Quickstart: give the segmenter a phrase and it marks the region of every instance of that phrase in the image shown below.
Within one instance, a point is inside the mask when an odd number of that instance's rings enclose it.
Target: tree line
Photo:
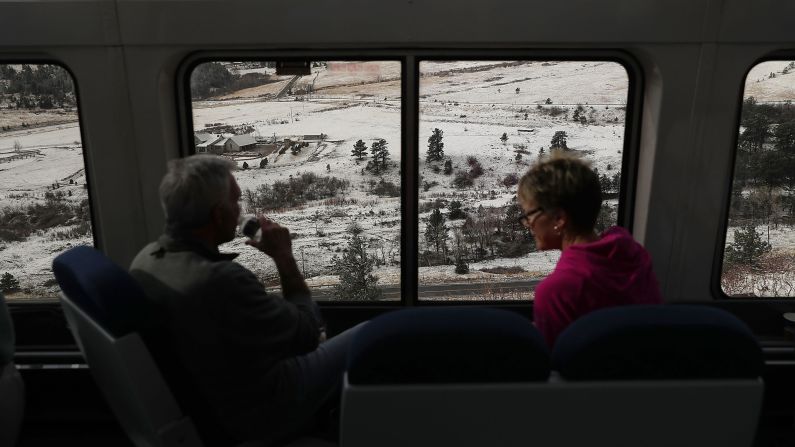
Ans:
[[[76,106],[74,87],[71,77],[64,68],[54,65],[35,65],[23,64],[18,71],[10,65],[0,65],[0,95],[13,107],[20,109],[46,109],[70,107]]]
[[[748,97],[743,103],[736,155],[729,220],[729,227],[740,227],[734,231],[734,243],[727,244],[724,257],[725,263],[756,267],[763,255],[772,249],[769,239],[769,230],[780,225],[792,225],[791,219],[795,212],[795,108],[789,101],[782,103],[760,103],[753,97]],[[766,225],[768,230],[767,239],[755,229],[760,225]]]
[[[198,64],[191,74],[191,94],[193,100],[199,100],[214,96],[221,95],[247,88],[263,85],[272,82],[270,75],[259,73],[248,73],[241,75],[231,73],[223,64],[216,62]]]

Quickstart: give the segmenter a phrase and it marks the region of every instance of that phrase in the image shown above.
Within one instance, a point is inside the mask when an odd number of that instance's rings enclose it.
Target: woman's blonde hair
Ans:
[[[518,187],[518,197],[523,200],[532,199],[546,211],[561,210],[565,211],[569,218],[573,230],[580,233],[593,231],[602,203],[601,189],[597,174],[591,169],[589,163],[569,152],[557,150],[551,152],[549,156],[540,160],[527,171],[520,180]]]

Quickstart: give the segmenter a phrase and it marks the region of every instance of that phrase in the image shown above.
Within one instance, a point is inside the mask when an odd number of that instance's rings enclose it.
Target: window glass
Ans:
[[[791,104],[795,97],[795,61],[769,61],[755,65],[746,78],[737,146],[721,278],[721,286],[724,293],[731,297],[795,297],[795,180],[795,107]]]
[[[536,251],[533,238],[519,222],[520,209],[515,199],[518,181],[534,162],[555,148],[576,152],[592,162],[601,179],[604,201],[597,225],[598,232],[616,223],[629,82],[626,69],[620,63],[604,61],[421,61],[420,66],[420,113],[419,272],[419,297],[430,300],[532,300],[535,284],[552,271],[559,256],[559,251]]]
[[[396,301],[400,296],[400,231],[401,63],[397,61],[311,61],[308,75],[282,71],[276,61],[235,62],[219,61],[198,64],[191,75],[195,153],[214,153],[235,161],[240,169],[234,173],[243,193],[241,203],[244,213],[262,213],[292,231],[294,256],[317,300]],[[280,289],[276,267],[267,256],[244,244],[245,238],[239,237],[222,249],[240,253],[238,261],[254,273],[270,288]]]
[[[8,300],[26,300],[56,297],[59,290],[51,270],[52,259],[63,251],[76,245],[93,245],[88,195],[76,97],[72,78],[64,68],[55,65],[39,64],[1,64],[0,69],[0,253],[0,288]]]

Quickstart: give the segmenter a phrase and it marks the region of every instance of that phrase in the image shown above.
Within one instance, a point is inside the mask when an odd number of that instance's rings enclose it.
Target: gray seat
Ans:
[[[20,428],[24,413],[24,405],[25,401],[24,384],[13,362],[14,342],[15,344],[13,325],[2,293],[0,293],[0,446],[14,446],[18,438]]]

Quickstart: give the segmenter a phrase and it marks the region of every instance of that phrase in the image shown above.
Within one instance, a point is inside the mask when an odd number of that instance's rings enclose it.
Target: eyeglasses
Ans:
[[[518,222],[522,225],[532,225],[533,221],[530,221],[530,216],[538,212],[542,212],[545,210],[541,207],[537,207],[521,215],[517,218]]]

